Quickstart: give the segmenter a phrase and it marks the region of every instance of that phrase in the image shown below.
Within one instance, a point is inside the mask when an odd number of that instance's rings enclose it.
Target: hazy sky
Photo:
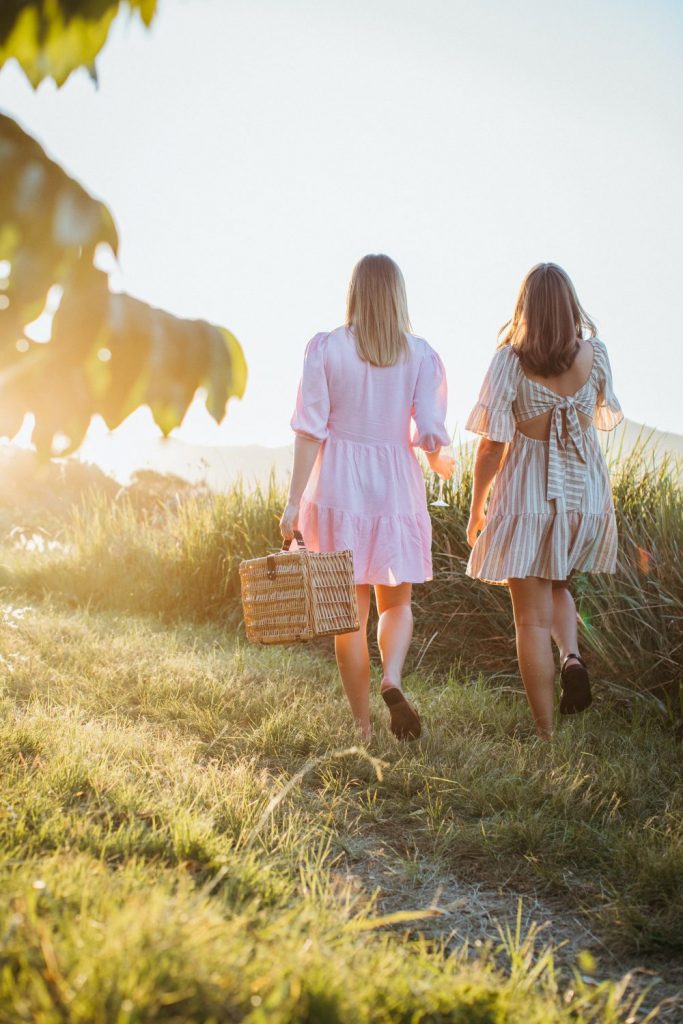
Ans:
[[[149,33],[134,19],[120,18],[98,63],[99,89],[80,71],[59,91],[47,83],[35,93],[13,65],[0,74],[0,107],[17,117],[74,176],[112,207],[121,235],[121,270],[115,285],[181,316],[204,317],[233,329],[245,348],[251,374],[245,401],[232,404],[220,432],[195,417],[192,438],[231,444],[285,444],[304,345],[310,336],[342,322],[346,287],[353,263],[367,251],[387,251],[405,270],[413,327],[441,352],[449,372],[451,429],[463,423],[525,271],[538,260],[555,260],[569,271],[611,354],[618,394],[630,419],[683,433],[681,326],[683,322],[683,5],[680,1],[532,0],[159,0],[159,16]]]

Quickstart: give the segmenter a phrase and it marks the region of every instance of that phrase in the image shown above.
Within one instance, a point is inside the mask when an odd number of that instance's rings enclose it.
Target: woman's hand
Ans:
[[[469,546],[473,548],[478,536],[483,530],[485,526],[485,516],[483,510],[479,511],[472,509],[467,527],[467,538]]]
[[[289,501],[280,519],[280,530],[283,540],[291,540],[294,534],[294,530],[298,528],[299,505]]]
[[[445,453],[441,450],[438,454],[434,453],[426,453],[427,460],[431,470],[437,474],[442,480],[446,481],[450,480],[453,474],[455,465],[455,461],[454,457]]]

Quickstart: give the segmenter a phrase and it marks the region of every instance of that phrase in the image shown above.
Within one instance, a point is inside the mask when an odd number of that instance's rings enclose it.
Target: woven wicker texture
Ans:
[[[241,584],[243,610],[247,640],[263,644],[284,644],[304,641],[317,637],[356,631],[359,626],[352,553],[348,550],[330,553],[315,553],[304,548],[241,562],[239,569]]]

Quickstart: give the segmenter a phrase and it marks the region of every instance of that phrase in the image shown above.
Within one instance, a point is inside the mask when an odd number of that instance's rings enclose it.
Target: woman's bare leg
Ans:
[[[509,580],[515,621],[518,661],[527,697],[539,737],[547,739],[552,736],[554,723],[555,681],[555,664],[552,650],[551,635],[553,616],[552,582],[534,577]]]
[[[344,689],[349,702],[354,719],[364,739],[369,739],[371,735],[369,711],[370,667],[367,634],[367,626],[370,603],[370,590],[369,585],[356,586],[360,627],[357,632],[335,636],[335,654]]]
[[[396,586],[376,585],[375,592],[379,617],[377,635],[383,669],[382,690],[392,686],[401,689],[401,679],[404,663],[411,643],[413,628],[413,618],[411,605],[412,583],[403,583]]]
[[[572,595],[566,584],[554,582],[552,590],[553,609],[552,628],[552,637],[558,648],[560,656],[562,664],[569,653],[580,654],[578,643],[578,626],[576,606]]]

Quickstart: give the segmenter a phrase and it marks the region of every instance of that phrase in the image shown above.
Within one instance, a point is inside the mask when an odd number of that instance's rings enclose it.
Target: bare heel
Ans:
[[[421,735],[421,724],[419,716],[415,708],[406,699],[401,690],[396,687],[388,687],[381,692],[382,698],[389,708],[391,723],[391,731],[398,739],[415,740]]]

